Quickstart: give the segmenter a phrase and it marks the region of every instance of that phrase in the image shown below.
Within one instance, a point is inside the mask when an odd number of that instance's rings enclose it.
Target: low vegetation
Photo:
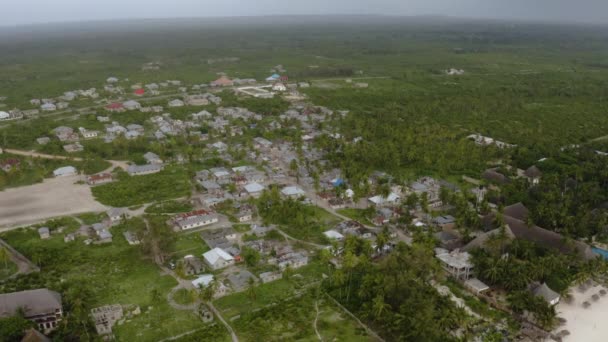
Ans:
[[[106,205],[117,207],[125,207],[157,201],[189,196],[191,191],[191,184],[187,172],[182,169],[173,167],[168,168],[157,174],[138,176],[129,176],[126,172],[119,171],[117,182],[102,185],[92,188],[93,194],[98,201]]]

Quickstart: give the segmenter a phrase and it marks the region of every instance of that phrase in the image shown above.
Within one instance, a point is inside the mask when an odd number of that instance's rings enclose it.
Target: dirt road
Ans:
[[[37,152],[33,151],[27,151],[12,149],[3,149],[7,153],[30,157],[46,159],[65,160],[83,161],[83,159],[76,157],[70,157],[58,155],[51,155]],[[125,161],[105,160],[108,162],[112,164],[112,165],[109,169],[104,171],[109,171],[117,167],[126,170],[129,164]]]

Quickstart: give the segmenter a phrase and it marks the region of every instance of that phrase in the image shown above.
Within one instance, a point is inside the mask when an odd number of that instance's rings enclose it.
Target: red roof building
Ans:
[[[134,95],[139,96],[143,96],[145,94],[145,90],[141,88],[140,89],[136,89],[134,92]]]
[[[110,182],[112,182],[113,178],[111,174],[107,173],[102,173],[93,175],[87,177],[87,183],[90,185],[95,185],[102,184]]]
[[[280,78],[280,82],[287,83],[289,81],[289,77],[287,76],[281,76]]]
[[[124,108],[122,103],[118,103],[112,103],[106,106],[106,110],[113,112],[119,112],[124,111]]]
[[[212,82],[211,83],[212,86],[219,87],[233,86],[233,84],[234,84],[232,80],[226,76],[221,76],[220,78]]]

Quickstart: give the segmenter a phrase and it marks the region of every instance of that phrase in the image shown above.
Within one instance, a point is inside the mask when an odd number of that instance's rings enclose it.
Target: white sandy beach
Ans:
[[[590,287],[583,293],[576,286],[572,290],[572,302],[561,301],[556,308],[559,317],[567,320],[566,324],[556,329],[553,333],[556,334],[563,330],[568,330],[571,334],[563,338],[563,342],[576,342],[580,341],[589,342],[603,342],[608,341],[608,295],[601,297],[598,301],[594,301],[591,297],[595,294],[599,295],[599,291],[606,288],[598,285]],[[589,302],[591,306],[587,308],[582,307],[585,301]]]

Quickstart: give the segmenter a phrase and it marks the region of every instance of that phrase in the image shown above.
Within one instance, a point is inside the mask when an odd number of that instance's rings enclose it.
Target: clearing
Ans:
[[[106,207],[95,201],[93,197],[89,186],[75,183],[82,179],[78,175],[59,178],[47,179],[42,183],[29,186],[8,189],[0,193],[0,227],[9,228],[33,224],[51,218],[89,212],[104,211]]]

